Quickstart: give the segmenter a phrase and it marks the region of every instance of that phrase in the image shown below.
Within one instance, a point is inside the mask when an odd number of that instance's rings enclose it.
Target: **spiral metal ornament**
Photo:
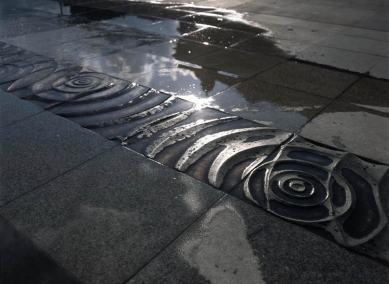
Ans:
[[[297,136],[293,141],[282,147],[275,158],[256,167],[245,179],[244,190],[247,198],[271,212],[283,218],[303,224],[318,225],[323,227],[333,235],[337,242],[347,246],[355,246],[366,242],[378,234],[385,226],[387,220],[380,203],[376,178],[368,171],[370,164],[361,160],[352,154],[330,150],[315,146]]]

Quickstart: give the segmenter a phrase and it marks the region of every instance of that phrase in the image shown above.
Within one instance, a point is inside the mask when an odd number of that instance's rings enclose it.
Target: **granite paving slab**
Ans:
[[[310,46],[310,44],[300,42],[278,39],[273,38],[265,36],[259,35],[232,46],[230,47],[234,49],[255,53],[261,55],[265,55],[287,59],[293,57],[302,52]]]
[[[201,42],[205,44],[212,44],[224,47],[227,47],[247,39],[253,37],[253,34],[229,30],[218,28],[206,28],[201,30],[190,33],[183,36],[185,38]]]
[[[194,63],[202,66],[235,74],[245,77],[250,77],[254,75],[279,64],[285,60],[277,58],[267,56],[263,56],[239,51],[230,49],[225,49],[214,53],[195,58],[191,61]]]
[[[353,153],[363,157],[371,159],[389,165],[389,118],[387,113],[345,103],[338,102],[334,102],[323,111],[310,122],[302,128],[301,133],[302,136],[335,148]]]
[[[166,57],[175,60],[190,62],[194,63],[195,61],[191,59],[201,56],[212,53],[216,51],[221,50],[221,48],[216,46],[211,45],[207,45],[180,38],[176,38],[178,39],[173,39],[166,43],[158,45],[145,45],[134,49],[134,51],[145,53],[149,53],[155,55]]]
[[[308,47],[308,48],[297,55],[296,58],[305,61],[312,62],[324,65],[335,67],[342,69],[360,73],[364,73],[369,71],[382,57],[363,53],[345,50],[329,47],[315,45]]]
[[[5,126],[34,115],[44,111],[43,109],[28,102],[23,101],[16,97],[12,95],[0,90],[0,128]]]
[[[362,78],[352,86],[337,99],[341,101],[351,103],[363,107],[385,113],[389,113],[389,82],[387,81],[379,80],[371,78]]]
[[[92,132],[84,129],[72,123],[67,120],[47,112],[43,112],[7,126],[0,128],[1,158],[1,184],[6,186],[6,188],[2,188],[1,193],[0,203],[5,204],[43,184],[114,146],[115,144]]]
[[[295,132],[307,123],[310,119],[314,117],[327,105],[331,102],[329,99],[284,87],[257,81],[249,80],[216,95],[209,99],[209,106],[218,108],[224,111],[268,126],[282,129],[286,131]]]
[[[139,77],[132,78],[132,81],[145,86],[149,86],[167,93],[174,94],[182,98],[200,103],[202,99],[206,99],[242,81],[244,78],[237,76],[237,75],[205,68],[203,68],[197,65],[183,64],[178,64],[177,67],[159,69],[145,74]]]
[[[385,57],[383,57],[370,69],[369,73],[370,75],[375,77],[378,78],[389,80],[389,58]]]
[[[358,76],[337,71],[325,69],[320,67],[292,61],[287,61],[264,72],[253,78],[256,80],[281,86],[288,87],[294,89],[329,98],[335,98],[350,86],[358,80]]]
[[[78,63],[82,66],[120,78],[125,79],[131,79],[151,71],[176,66],[178,62],[165,57],[160,56],[147,53],[142,53],[130,50],[124,50],[108,55],[84,60]],[[146,82],[145,85],[150,86]]]
[[[319,45],[353,51],[362,53],[389,57],[389,43],[385,41],[379,40],[369,39],[352,36],[342,35],[334,35],[318,43]]]
[[[46,253],[83,283],[122,283],[131,277],[159,253],[172,241],[222,197],[223,193],[219,192],[204,184],[152,161],[148,160],[133,152],[120,147],[116,147],[9,204],[0,208],[0,214],[35,243]]]
[[[24,284],[23,283],[39,284],[46,283],[54,283],[67,284],[80,283],[66,272],[63,268],[59,267],[56,263],[36,247],[30,240],[7,223],[4,219],[0,217],[0,268],[1,266],[0,281],[3,283]]]
[[[389,278],[389,268],[356,254],[301,228],[267,214],[261,210],[227,195],[164,251],[137,274],[128,283],[219,283],[261,283],[359,283],[363,282],[376,283],[386,283]]]

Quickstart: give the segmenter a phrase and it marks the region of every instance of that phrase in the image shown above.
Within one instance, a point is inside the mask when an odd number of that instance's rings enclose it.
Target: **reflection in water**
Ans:
[[[247,230],[242,216],[230,205],[213,207],[202,224],[201,232],[198,236],[194,236],[180,247],[180,254],[191,266],[197,269],[201,275],[214,284],[225,284],[240,283],[244,278],[244,283],[257,284],[265,283],[260,268],[260,261],[254,254],[247,237]]]

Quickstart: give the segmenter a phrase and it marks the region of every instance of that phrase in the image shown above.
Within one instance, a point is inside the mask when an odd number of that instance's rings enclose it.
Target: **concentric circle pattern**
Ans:
[[[378,196],[378,189],[368,171],[367,163],[350,154],[330,150],[314,146],[308,142],[301,143],[301,137],[296,139],[282,148],[276,158],[261,165],[254,169],[246,179],[244,189],[248,198],[269,211],[283,218],[300,223],[325,227],[335,238],[338,242],[348,246],[352,246],[364,243],[379,233],[386,224],[386,217],[382,209]]]

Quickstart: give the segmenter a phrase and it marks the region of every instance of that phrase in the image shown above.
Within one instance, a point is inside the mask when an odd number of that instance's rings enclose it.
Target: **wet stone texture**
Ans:
[[[296,257],[285,247],[280,255],[271,246],[272,235],[280,235],[278,225],[269,230],[269,224],[256,230],[268,232],[260,238],[252,230],[247,240],[244,232],[237,230],[243,224],[239,214],[250,224],[253,215],[261,215],[249,203],[279,217],[303,240],[293,239],[302,254],[306,231],[289,223],[306,226],[310,230],[351,250],[389,263],[387,214],[389,210],[388,83],[368,76],[306,64],[303,59],[325,64],[333,60],[353,71],[382,74],[386,61],[377,55],[366,54],[361,56],[355,51],[346,52],[330,40],[313,47],[303,34],[293,42],[291,37],[310,27],[308,22],[282,18],[290,25],[303,25],[290,34],[283,28],[272,35],[268,29],[247,24],[235,11],[186,4],[129,2],[125,1],[38,1],[34,11],[24,0],[19,0],[21,9],[0,9],[0,14],[15,13],[18,24],[9,15],[0,19],[0,109],[8,118],[0,120],[2,154],[8,165],[1,168],[1,205],[12,201],[2,211],[17,227],[39,243],[45,251],[55,255],[59,251],[60,262],[85,282],[96,283],[111,278],[123,282],[144,266],[179,234],[224,194],[217,191],[195,199],[183,185],[194,180],[175,172],[187,182],[178,185],[183,195],[190,197],[177,200],[176,192],[170,190],[162,200],[172,212],[155,207],[156,189],[147,188],[152,198],[137,191],[150,176],[161,175],[168,169],[154,164],[127,177],[135,168],[126,164],[125,157],[140,161],[141,157],[126,150],[132,150],[202,182],[242,199],[249,205],[230,198],[212,209],[191,231],[196,233],[202,225],[220,236],[218,212],[227,212],[226,218],[234,225],[225,234],[240,237],[237,242],[243,251],[228,251],[226,242],[221,249],[227,258],[241,254],[243,261],[235,268],[208,250],[216,241],[203,236],[205,240],[180,243],[192,233],[181,237],[130,281],[154,281],[157,270],[180,280],[184,276],[168,274],[160,265],[165,262],[184,270],[198,283],[220,279],[220,269],[233,280],[244,274],[254,283],[273,282],[288,283],[299,275],[282,266],[275,280],[267,263],[279,263],[278,255],[288,263],[296,262]],[[161,238],[141,242],[148,250],[137,249],[142,256],[140,261],[116,245],[117,259],[135,263],[129,272],[124,262],[106,275],[100,275],[100,270],[110,262],[103,249],[91,257],[94,247],[100,247],[101,227],[110,226],[112,217],[119,223],[133,225],[104,239],[113,245],[135,227],[154,235],[152,228],[131,215],[134,210],[141,214],[172,216],[163,220],[176,234],[164,229]],[[96,191],[79,199],[79,194],[98,171],[108,177],[114,173],[120,181],[120,188],[113,187],[115,199],[98,183],[98,194],[107,194],[107,201],[97,200]],[[103,155],[117,171],[113,172],[101,157],[61,177],[30,193],[33,189],[118,144],[123,145]],[[364,270],[363,275],[371,278],[373,283],[382,283],[387,274],[377,264],[362,257],[357,260],[378,273],[374,277]],[[329,242],[321,240],[338,252],[332,267],[338,267],[343,259],[352,264],[352,254]],[[59,216],[47,227],[31,226],[45,209]],[[300,5],[284,9],[282,0],[274,10],[279,20],[282,15],[297,16]],[[55,207],[37,208],[36,203],[59,205],[63,200],[70,219],[63,220]],[[74,257],[89,265],[97,260],[100,266],[88,267],[89,272],[67,260]],[[337,282],[337,275],[331,267],[319,281]],[[146,205],[143,210],[119,189],[124,188]],[[72,233],[84,230],[84,225],[92,230],[75,242]],[[315,23],[327,30],[314,36],[328,36],[336,27]],[[132,248],[144,235],[136,234],[126,244]],[[59,241],[63,233],[66,237],[59,247],[54,246],[50,236]],[[319,272],[302,276],[308,282],[312,282]],[[182,219],[180,210],[186,207],[193,212]],[[304,266],[311,268],[314,257],[304,258]],[[206,258],[215,260],[214,267],[203,266]],[[51,231],[65,221],[70,227]],[[82,217],[71,219],[78,209],[83,213]],[[278,220],[275,216],[266,215],[263,220]],[[20,180],[14,177],[22,171],[27,171]],[[319,7],[305,13],[308,19]],[[71,194],[63,184],[76,188]],[[355,272],[343,272],[352,280]],[[87,249],[77,254],[84,243]],[[135,188],[134,192],[126,186],[130,183]],[[46,193],[43,201],[39,192]],[[97,228],[88,227],[91,221]],[[181,259],[175,258],[178,249]],[[74,126],[75,132],[66,132]],[[36,212],[30,217],[26,212]],[[18,98],[25,100],[23,106]]]

